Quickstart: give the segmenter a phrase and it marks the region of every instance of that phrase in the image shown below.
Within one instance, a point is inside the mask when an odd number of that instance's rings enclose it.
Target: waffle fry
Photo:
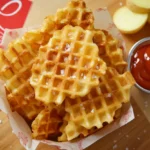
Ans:
[[[96,43],[99,48],[99,55],[106,63],[108,67],[112,67],[116,69],[119,73],[123,73],[125,71],[127,64],[124,60],[123,54],[123,50],[120,48],[119,48],[118,44],[118,40],[114,39],[107,31],[101,30],[95,30],[95,34],[93,39],[94,43]]]
[[[94,19],[92,11],[87,8],[85,2],[82,0],[73,0],[68,3],[67,7],[60,9],[59,8],[54,16],[51,15],[45,18],[43,25],[41,29],[41,31],[45,33],[50,33],[48,34],[52,35],[54,31],[61,29],[66,25],[79,26],[83,28],[84,29],[93,29],[94,23]]]
[[[72,121],[70,121],[69,116],[71,115],[67,114],[66,114],[64,118],[64,120],[62,126],[60,127],[60,131],[62,134],[62,135],[58,137],[58,141],[64,142],[65,141],[69,141],[78,137],[81,135],[86,136],[89,134],[89,131],[83,127],[77,125]]]
[[[82,0],[74,0],[70,1],[67,7],[63,9],[59,9],[56,13],[56,17],[55,19],[56,23],[60,23],[59,24],[64,26],[65,25],[69,24],[73,26],[79,26],[83,28],[84,29],[92,29],[93,27],[94,19],[92,11],[86,8],[86,5],[84,1]]]
[[[66,103],[65,109],[70,115],[70,120],[77,124],[77,125],[85,127],[86,129],[90,129],[93,127],[97,127],[98,129],[103,127],[103,123],[108,122],[106,123],[111,123],[114,119],[113,120],[116,110],[117,110],[122,107],[122,103],[126,103],[129,102],[130,98],[130,89],[131,87],[135,82],[132,76],[129,72],[127,72],[123,74],[122,75],[118,74],[116,70],[112,68],[108,68],[105,76],[101,76],[100,81],[100,85],[97,87],[92,89],[90,93],[86,96],[81,98],[82,97],[79,97],[73,100],[68,98],[65,101],[65,105]]]
[[[29,122],[35,119],[35,118],[44,108],[43,104],[33,98],[27,101],[28,100],[24,99],[24,96],[14,96],[11,94],[6,90],[7,92],[7,98],[10,105],[12,111],[16,111],[17,112],[28,122]]]
[[[73,140],[74,139],[80,136],[81,135],[84,137],[88,135],[89,135],[89,134],[88,130],[81,126],[76,125],[74,122],[70,121],[69,121],[67,125],[64,123],[64,126],[62,126],[61,130],[63,134],[59,137],[58,136],[58,141],[62,142],[67,141]]]
[[[42,45],[46,45],[51,37],[48,33],[44,32],[46,33],[41,32],[41,30],[39,29],[35,30],[33,30],[26,32],[23,36],[23,38],[26,42],[27,40],[28,45],[29,43],[31,47],[35,49],[40,49],[38,48]]]
[[[36,62],[33,66],[32,71],[32,75],[30,81],[31,85],[35,88],[35,98],[47,104],[53,102],[57,104],[61,104],[67,95],[73,98],[77,96],[84,96],[90,91],[91,87],[97,86],[99,82],[98,77],[105,73],[106,67],[105,63],[98,57],[98,49],[96,45],[92,43],[92,38],[93,32],[86,30],[85,31],[79,27],[65,26],[62,30],[56,31],[53,37],[49,42],[47,46],[40,48],[39,56]]]
[[[22,38],[23,39],[18,39],[10,44],[7,51],[0,50],[0,78],[5,81],[5,86],[7,90],[7,96],[10,103],[13,111],[17,111],[18,113],[23,114],[24,117],[30,120],[34,118],[38,113],[38,109],[41,110],[42,106],[40,106],[40,103],[35,100],[34,95],[34,90],[31,86],[29,82],[29,78],[31,75],[31,68],[38,51],[33,45],[33,47]],[[28,109],[31,109],[31,112],[28,112]]]
[[[50,15],[45,18],[41,28],[41,32],[44,33],[48,34],[46,33],[48,33],[50,37],[52,37],[54,32],[55,32],[55,31],[60,29],[56,24],[54,20],[55,16],[51,15]]]
[[[0,51],[0,76],[6,83],[5,85],[8,91],[14,95],[23,95],[27,97],[32,97],[33,93],[33,89],[27,81],[31,74],[31,68],[34,61],[33,59],[36,55],[37,54],[37,50],[34,49],[34,52],[30,45],[22,39],[18,39],[9,45],[9,47],[7,51]],[[30,96],[29,94],[30,92]]]
[[[82,138],[92,134],[98,131],[99,129],[96,127],[92,127],[91,129],[87,129],[74,123],[74,122],[70,120],[69,115],[67,112],[66,115],[64,119],[64,121],[61,127],[60,128],[60,132],[62,133],[61,136],[58,137],[58,141],[63,142],[72,140],[79,137]],[[114,120],[117,118],[119,118],[121,114],[121,108],[120,108],[115,111]],[[104,124],[103,122],[103,127],[107,125],[108,124],[106,121]]]
[[[64,112],[63,108],[58,106],[58,107],[52,104],[47,108],[46,108],[39,113],[39,114],[32,123],[32,132],[33,130],[32,137],[35,139],[47,139],[49,137],[53,136],[57,136],[57,135],[59,132],[59,128],[62,123],[62,118],[64,114]]]

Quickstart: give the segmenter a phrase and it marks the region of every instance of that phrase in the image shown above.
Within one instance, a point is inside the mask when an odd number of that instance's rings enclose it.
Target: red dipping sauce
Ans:
[[[145,89],[150,90],[150,44],[145,46],[144,46],[138,49],[137,50],[133,55],[131,61],[131,72],[136,81],[139,85]]]

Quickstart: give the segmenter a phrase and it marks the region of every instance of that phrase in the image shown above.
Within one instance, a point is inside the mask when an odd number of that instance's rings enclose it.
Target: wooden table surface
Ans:
[[[106,136],[85,150],[100,150],[98,149],[105,150],[149,150],[150,148],[150,125],[148,121],[143,113],[135,101],[135,99],[131,98],[131,102],[135,113],[135,118],[133,121],[117,130],[110,134]],[[35,24],[40,23],[44,16],[55,11],[58,6],[61,7],[61,3],[66,0],[59,0],[60,2],[56,3],[55,0],[51,4],[50,0],[37,0],[33,2],[33,5],[31,11],[25,24],[25,26],[33,25],[35,23]],[[16,136],[13,134],[6,116],[3,112],[0,111],[0,120],[2,121],[0,124],[0,150],[24,150],[24,149],[19,142]],[[88,6],[93,10],[99,7],[107,7],[109,10],[111,15],[113,15],[114,11],[118,8],[125,4],[125,0],[86,0]],[[123,35],[124,39],[125,39],[128,51],[130,48],[135,42],[144,37],[150,36],[150,25],[147,24],[139,33],[132,35]],[[37,150],[46,150],[50,149],[48,146],[44,145],[40,145]],[[48,6],[53,5],[52,10],[49,10]],[[34,17],[36,21],[34,22]],[[36,17],[33,16],[36,15]]]

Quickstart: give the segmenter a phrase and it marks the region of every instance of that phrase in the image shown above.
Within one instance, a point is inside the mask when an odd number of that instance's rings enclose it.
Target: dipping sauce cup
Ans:
[[[134,44],[129,53],[128,60],[128,69],[132,74],[136,82],[136,87],[137,87],[143,91],[147,93],[150,93],[150,37],[149,37],[141,40]]]

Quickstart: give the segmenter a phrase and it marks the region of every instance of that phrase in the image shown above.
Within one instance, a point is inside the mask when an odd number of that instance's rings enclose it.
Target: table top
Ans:
[[[114,149],[115,150],[149,150],[150,142],[150,125],[147,119],[150,114],[150,107],[146,108],[144,108],[144,101],[149,98],[149,95],[146,95],[142,93],[135,88],[134,87],[133,92],[131,99],[131,101],[134,111],[135,115],[135,119],[126,125],[106,136],[97,142],[86,149],[87,150],[96,150],[94,149],[110,150]],[[30,26],[32,25],[41,23],[44,17],[49,14],[55,12],[58,7],[60,7],[60,8],[64,6],[67,0],[57,0],[57,2],[53,1],[53,6],[51,10],[49,10],[49,5],[51,4],[49,0],[45,0],[43,4],[42,0],[37,0],[33,2],[33,5],[30,13],[25,24],[25,26]],[[24,150],[16,136],[13,134],[9,124],[7,116],[2,112],[0,110],[0,150]],[[111,15],[113,15],[114,11],[118,8],[125,4],[125,0],[107,0],[103,1],[97,0],[84,0],[87,2],[87,6],[93,10],[99,7],[107,7],[110,12]],[[145,37],[150,36],[150,25],[147,24],[141,31],[136,34],[132,35],[123,35],[127,48],[128,51],[134,43],[140,39]],[[44,145],[40,145],[37,149],[38,150],[45,150],[52,149],[48,146]],[[147,118],[146,118],[144,114],[147,114]],[[136,94],[136,97],[138,93],[138,98],[135,97]]]

